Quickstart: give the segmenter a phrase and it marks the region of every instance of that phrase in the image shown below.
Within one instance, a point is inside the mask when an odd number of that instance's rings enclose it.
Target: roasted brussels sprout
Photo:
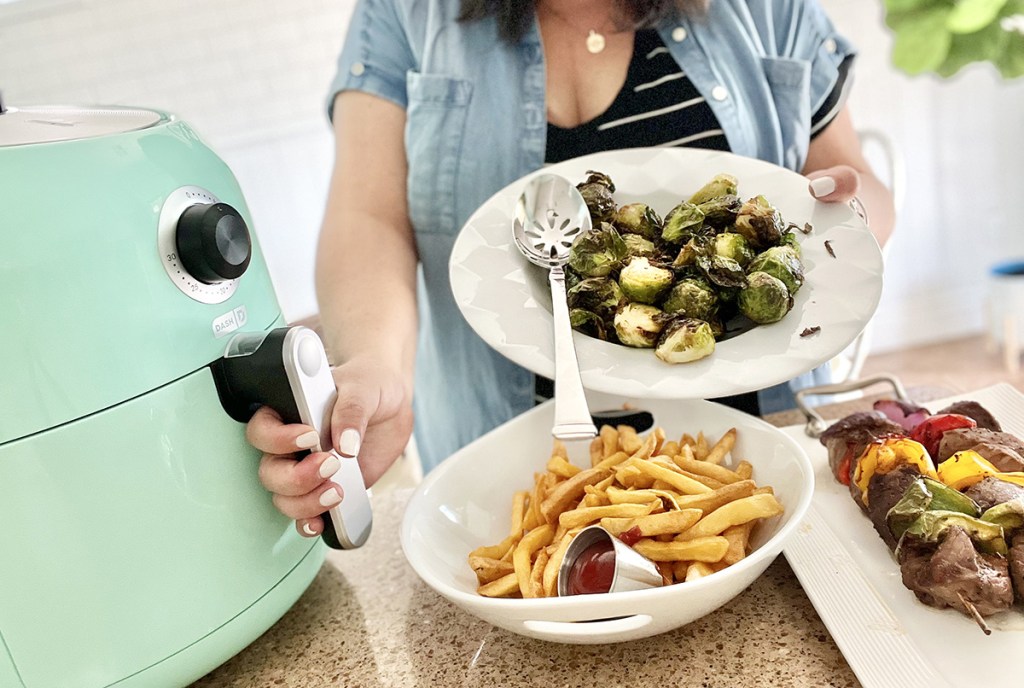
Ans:
[[[617,282],[609,277],[585,278],[567,291],[567,302],[570,309],[577,309],[594,313],[601,319],[611,323],[624,295]]]
[[[774,323],[782,319],[792,307],[793,300],[785,284],[780,280],[765,272],[753,272],[748,277],[748,285],[739,292],[737,301],[740,312],[755,323],[762,324]]]
[[[795,295],[804,282],[803,266],[795,250],[786,244],[772,247],[759,254],[750,262],[748,269],[751,273],[756,272],[765,272],[775,277],[783,282],[791,295]]]
[[[667,290],[671,287],[674,277],[672,270],[652,265],[647,257],[632,257],[619,274],[619,284],[623,293],[630,301],[646,304],[652,304]]]
[[[704,213],[694,204],[684,201],[672,209],[666,216],[661,233],[662,239],[671,243],[682,244],[699,231],[703,225],[704,219]]]
[[[610,222],[614,216],[616,207],[612,194],[604,184],[582,184],[577,187],[585,202],[590,213],[592,224],[596,225],[603,222]]]
[[[751,261],[755,257],[755,253],[743,235],[732,232],[724,232],[714,237],[714,245],[713,250],[716,255],[736,261],[741,267],[746,268]]]
[[[662,304],[662,310],[668,314],[681,315],[706,321],[716,314],[718,309],[718,296],[710,283],[700,278],[686,278],[677,282],[671,289]]]
[[[730,226],[734,223],[742,205],[742,201],[735,194],[728,194],[703,202],[698,206],[704,214],[706,223],[717,229],[722,229]]]
[[[781,214],[762,194],[745,202],[741,208],[735,222],[735,231],[743,235],[755,250],[760,250],[776,244],[781,240],[784,224]]]
[[[636,256],[649,258],[653,258],[657,256],[658,252],[657,248],[653,242],[637,234],[623,234],[622,237],[627,246],[627,256],[631,257]]]
[[[654,306],[637,303],[628,303],[617,312],[614,318],[614,328],[620,342],[628,346],[640,348],[653,348],[663,327],[665,317],[663,312]]]
[[[588,232],[577,237],[571,246],[568,263],[570,267],[582,276],[591,277],[601,277],[609,274],[620,266],[621,262],[627,255],[627,246],[618,232],[610,223],[600,223]]]
[[[609,192],[614,193],[616,189],[615,185],[610,176],[601,172],[592,170],[588,170],[586,179],[580,186],[584,184],[599,184],[608,188]]]
[[[711,326],[706,322],[700,319],[684,317],[677,317],[669,321],[664,327],[658,339],[655,350],[655,355],[660,359],[668,363],[686,363],[704,358],[712,354],[715,348],[715,338]]]
[[[608,338],[609,324],[594,312],[579,308],[571,308],[569,312],[570,323],[572,328],[590,336],[606,341]]]
[[[738,262],[731,259],[714,254],[710,256],[704,255],[698,255],[695,263],[711,283],[720,287],[744,287],[747,282],[746,274]]]
[[[651,207],[643,203],[633,203],[622,206],[616,211],[612,222],[623,235],[638,235],[652,241],[658,238],[661,234],[662,220]]]
[[[802,249],[799,241],[795,233],[791,231],[787,231],[782,236],[780,240],[779,245],[792,247],[798,257],[802,257]]]
[[[717,175],[689,198],[689,202],[698,205],[706,202],[721,196],[730,195],[736,195],[738,190],[738,180],[733,176],[725,173]]]

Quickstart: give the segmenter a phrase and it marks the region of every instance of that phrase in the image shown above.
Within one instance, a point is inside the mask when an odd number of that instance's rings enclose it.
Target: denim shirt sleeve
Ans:
[[[407,105],[406,74],[415,68],[415,60],[399,10],[394,0],[359,0],[354,10],[338,61],[336,74],[330,86],[327,103],[328,114],[332,116],[334,100],[337,94],[345,90],[356,90],[379,96],[395,103],[404,109]]]

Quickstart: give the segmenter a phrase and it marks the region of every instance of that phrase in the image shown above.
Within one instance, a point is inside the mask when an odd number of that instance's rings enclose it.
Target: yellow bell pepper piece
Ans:
[[[986,477],[991,477],[1024,486],[1024,472],[1000,472],[988,461],[978,453],[970,450],[965,450],[955,454],[941,463],[938,468],[938,477],[941,482],[957,490],[961,491],[979,482]]]
[[[890,438],[870,443],[857,462],[853,480],[861,492],[861,499],[864,504],[868,504],[867,490],[871,477],[876,474],[886,474],[904,465],[911,465],[916,467],[922,476],[938,479],[934,465],[926,449],[922,444],[908,438]]]

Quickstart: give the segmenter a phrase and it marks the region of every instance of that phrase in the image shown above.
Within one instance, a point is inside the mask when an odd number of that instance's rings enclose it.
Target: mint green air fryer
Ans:
[[[304,591],[322,564],[323,545],[300,537],[291,522],[276,511],[257,477],[259,454],[245,442],[244,426],[224,412],[211,369],[234,334],[268,332],[283,325],[267,269],[255,241],[248,243],[249,214],[238,185],[226,165],[181,120],[152,110],[116,108],[11,108],[0,115],[0,685],[4,688],[76,688],[185,686],[232,656],[273,624]],[[186,226],[200,227],[210,219],[224,228],[213,244],[184,236]]]

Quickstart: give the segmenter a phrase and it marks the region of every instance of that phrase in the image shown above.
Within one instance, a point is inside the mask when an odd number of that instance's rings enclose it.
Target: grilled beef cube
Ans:
[[[1012,434],[978,428],[951,430],[943,434],[939,447],[937,462],[943,461],[960,451],[969,450],[976,451],[1001,471],[1024,471],[1024,443]]]
[[[818,440],[828,449],[829,464],[833,475],[839,479],[839,467],[847,459],[848,468],[844,466],[845,483],[852,483],[851,479],[855,465],[855,461],[870,442],[882,437],[891,436],[902,436],[906,434],[900,425],[872,412],[858,412],[842,418],[827,429]],[[857,502],[861,503],[858,495]]]
[[[1006,559],[995,555],[983,555],[976,551],[970,537],[962,528],[953,527],[938,546],[905,544],[901,549],[899,558],[904,585],[913,591],[921,602],[937,608],[951,607],[969,615],[960,599],[959,594],[977,609],[982,616],[988,616],[1012,607],[1014,596]]]
[[[939,411],[935,414],[957,414],[966,416],[974,420],[979,428],[995,431],[1001,431],[1001,426],[988,410],[981,406],[978,402],[972,401],[958,401]]]
[[[965,495],[969,497],[977,503],[982,512],[992,507],[1019,497],[1024,497],[1024,487],[993,477],[986,477],[963,491]]]
[[[871,477],[868,484],[868,500],[867,513],[875,529],[886,544],[891,550],[895,550],[897,543],[887,524],[886,517],[890,509],[901,499],[908,488],[920,477],[920,473],[912,466],[904,466],[885,474],[876,474]]]
[[[1011,546],[1008,554],[1009,568],[1011,577],[1017,600],[1024,601],[1024,531],[1019,531],[1012,537]]]

